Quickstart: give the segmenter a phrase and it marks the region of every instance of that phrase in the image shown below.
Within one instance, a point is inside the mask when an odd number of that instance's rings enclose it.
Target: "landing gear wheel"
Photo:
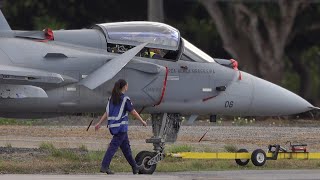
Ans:
[[[254,165],[257,166],[263,166],[266,162],[266,153],[261,149],[257,149],[253,151],[251,156],[251,160]]]
[[[156,166],[157,164],[152,165],[148,165],[148,161],[156,155],[156,153],[154,152],[145,151],[141,151],[136,155],[135,160],[137,164],[139,167],[139,174],[153,174],[154,170],[155,172]]]
[[[240,166],[245,166],[249,163],[250,159],[235,159],[236,163]],[[236,152],[239,153],[244,152],[248,153],[248,150],[244,149],[240,149]]]

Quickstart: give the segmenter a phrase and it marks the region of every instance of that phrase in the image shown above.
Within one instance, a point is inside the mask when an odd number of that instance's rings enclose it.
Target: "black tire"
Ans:
[[[257,166],[263,166],[266,162],[266,153],[261,149],[257,149],[253,151],[251,156],[251,160],[254,165]]]
[[[141,151],[136,155],[135,160],[137,164],[139,167],[139,174],[153,174],[153,173],[156,169],[156,165],[158,164],[151,165],[151,166],[147,164],[150,159],[156,155],[156,153],[154,152],[145,151]]]
[[[240,166],[246,166],[250,161],[250,159],[235,159],[235,162]],[[240,149],[236,152],[239,153],[244,152],[248,153],[248,150],[244,149]]]

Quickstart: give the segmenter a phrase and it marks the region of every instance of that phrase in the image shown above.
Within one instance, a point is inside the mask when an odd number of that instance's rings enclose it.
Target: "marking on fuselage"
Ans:
[[[82,75],[83,76],[81,76],[83,80],[85,78],[89,75]]]
[[[75,102],[63,102],[59,104],[59,106],[68,107],[76,106],[78,104]]]
[[[168,76],[168,80],[179,80],[179,76]]]
[[[197,69],[180,69],[170,68],[169,71],[170,75],[172,73],[186,73],[201,74],[213,74],[215,73],[214,69],[201,69],[203,68]]]
[[[73,92],[77,90],[76,87],[67,87],[67,91],[73,91]]]
[[[212,88],[202,88],[202,91],[205,92],[212,92]]]
[[[152,88],[151,84],[159,78],[157,77],[154,78],[154,79],[143,88],[142,89],[143,92],[149,97],[150,97],[150,99],[156,102],[156,101],[153,96],[148,93],[149,92],[153,92],[157,91],[157,88]],[[158,89],[159,91],[160,93],[160,89]]]
[[[203,102],[207,101],[216,97],[217,95],[213,96],[212,96],[202,99]]]

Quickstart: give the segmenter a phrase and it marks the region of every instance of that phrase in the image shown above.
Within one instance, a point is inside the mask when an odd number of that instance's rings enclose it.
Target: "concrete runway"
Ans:
[[[270,180],[274,179],[279,180],[302,180],[300,179],[309,180],[320,180],[320,170],[242,170],[238,171],[219,171],[189,172],[167,173],[156,173],[152,175],[134,175],[127,173],[121,173],[114,175],[98,174],[84,175],[8,175],[0,175],[0,179],[11,180],[69,180],[83,180],[87,179],[96,180],[104,179],[110,180],[114,179],[123,180],[131,179],[136,180],[140,179],[151,180],[190,180],[201,180],[205,179],[214,180]]]

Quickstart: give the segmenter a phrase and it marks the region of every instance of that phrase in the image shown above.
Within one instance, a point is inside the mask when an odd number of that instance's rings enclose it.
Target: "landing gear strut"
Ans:
[[[153,135],[151,138],[146,140],[146,143],[152,143],[154,147],[155,152],[143,151],[138,153],[135,159],[139,167],[139,174],[151,174],[155,171],[157,163],[164,159],[165,155],[164,154],[165,143],[168,142],[172,143],[176,141],[177,137],[181,124],[182,119],[180,114],[174,113],[165,113],[161,114],[151,114],[152,121]]]

